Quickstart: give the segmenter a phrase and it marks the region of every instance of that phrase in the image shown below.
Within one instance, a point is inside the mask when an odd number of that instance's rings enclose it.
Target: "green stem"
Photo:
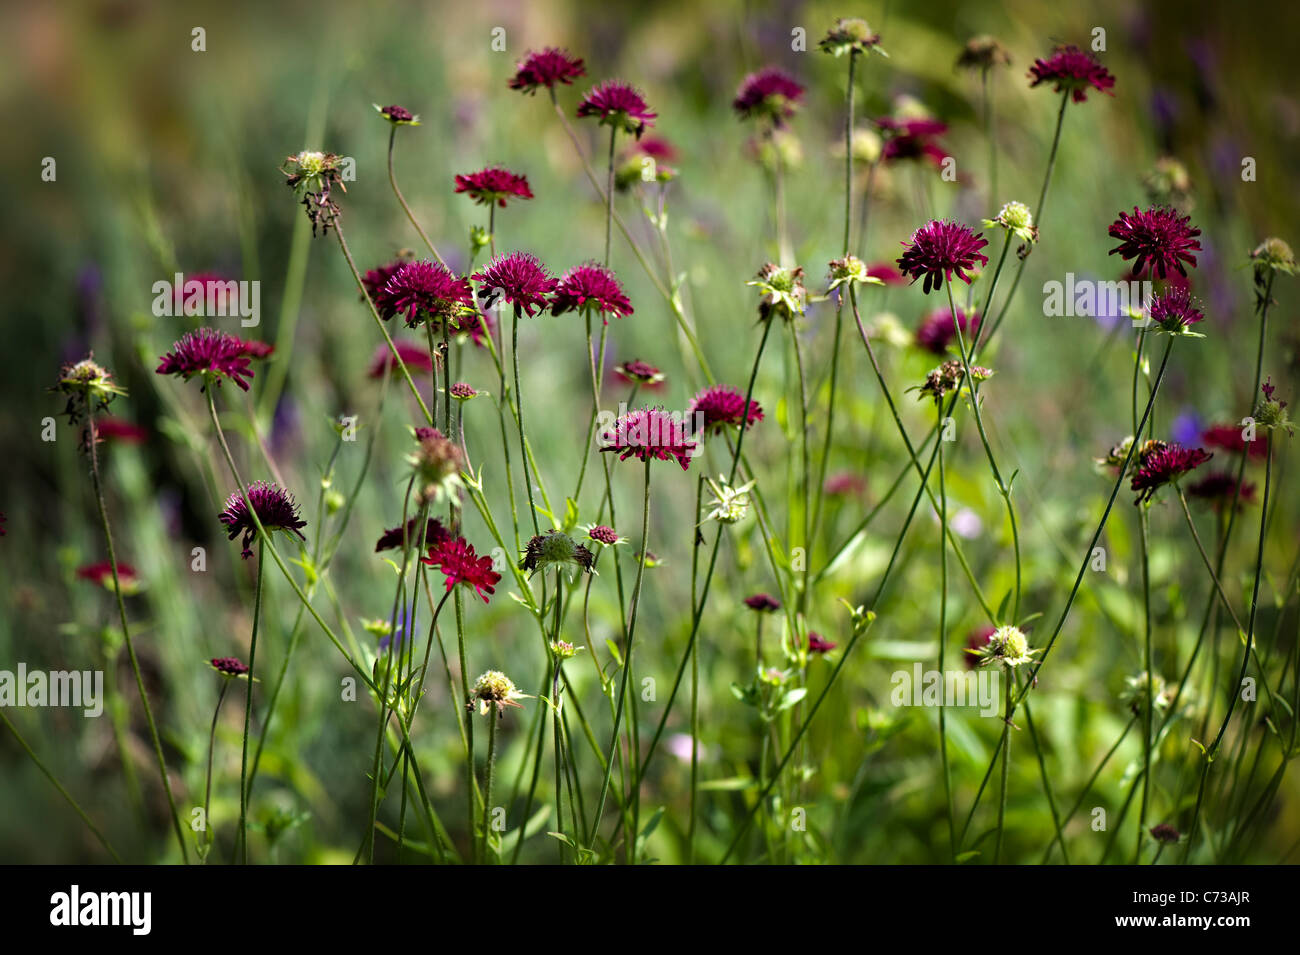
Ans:
[[[418,222],[399,188],[395,178],[393,161],[394,149],[394,143],[397,126],[392,124],[387,153],[387,166],[389,181],[394,194],[410,222],[436,260],[446,268],[446,264]]]
[[[248,865],[247,820],[248,741],[251,724],[252,696],[255,668],[257,639],[262,608],[264,553],[264,541],[259,537],[257,560],[258,564],[256,578],[253,621],[250,641],[249,668],[247,675],[246,694],[241,761],[240,794],[240,840],[242,863]]]

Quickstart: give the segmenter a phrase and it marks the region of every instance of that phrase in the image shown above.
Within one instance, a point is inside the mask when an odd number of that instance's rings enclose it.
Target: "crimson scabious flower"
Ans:
[[[1153,297],[1148,309],[1148,318],[1157,325],[1160,330],[1174,334],[1196,334],[1189,331],[1190,326],[1203,320],[1203,314],[1193,301],[1187,287],[1171,286],[1163,292]]]
[[[1069,91],[1073,102],[1080,103],[1086,101],[1088,88],[1110,95],[1116,79],[1093,56],[1073,45],[1058,45],[1050,57],[1036,59],[1030,68],[1028,75],[1033,78],[1031,88],[1047,82],[1055,83],[1054,92]]]
[[[1160,488],[1175,481],[1210,459],[1213,455],[1199,448],[1187,448],[1176,443],[1153,440],[1148,442],[1139,450],[1131,480],[1131,490],[1140,492],[1135,503],[1149,501]]]
[[[586,75],[583,60],[572,56],[564,49],[549,47],[539,51],[530,51],[525,58],[516,64],[516,72],[509,82],[509,88],[533,95],[540,86],[552,91],[557,83],[571,85],[574,79]]]
[[[396,340],[394,345],[401,360],[412,374],[432,372],[432,360],[428,351],[420,346],[410,342]],[[382,343],[376,348],[367,373],[370,378],[375,379],[382,378],[386,371],[392,374],[398,373],[400,367],[387,343]]]
[[[375,299],[375,306],[381,318],[387,320],[396,315],[403,314],[407,327],[417,327],[425,321],[439,322],[454,319],[473,308],[472,291],[468,280],[457,276],[440,264],[425,259],[403,264],[389,279]]]
[[[217,672],[228,678],[236,678],[247,675],[250,668],[237,658],[231,657],[224,658],[214,658],[209,661],[209,665]]]
[[[203,377],[204,388],[214,382],[219,386],[227,377],[245,391],[249,390],[248,380],[254,376],[249,363],[253,350],[250,344],[232,335],[210,328],[205,327],[187,333],[174,343],[171,351],[161,357],[156,373],[163,375],[175,375],[187,380],[196,375]]]
[[[757,402],[751,401],[746,405],[745,397],[737,390],[727,385],[716,385],[705,388],[695,395],[688,408],[688,415],[692,424],[701,421],[700,430],[706,434],[716,434],[728,427],[749,428],[755,423],[763,419],[762,409]]]
[[[448,389],[450,396],[461,401],[466,401],[478,396],[479,392],[472,386],[465,382],[456,382]]]
[[[641,386],[651,390],[661,389],[666,377],[661,370],[639,359],[634,359],[618,365],[614,369],[615,375],[624,382]]]
[[[1239,510],[1242,504],[1255,503],[1255,483],[1248,481],[1242,481],[1238,492],[1236,476],[1223,471],[1211,473],[1188,487],[1188,495],[1205,501],[1218,511],[1230,506],[1235,495],[1237,497]]]
[[[618,535],[615,529],[607,525],[592,525],[587,530],[587,535],[589,539],[606,546],[613,546],[625,540]]]
[[[252,483],[247,490],[248,504],[238,490],[232,493],[219,517],[220,522],[226,526],[228,538],[233,541],[242,531],[243,536],[241,556],[246,559],[252,556],[251,543],[258,530],[253,514],[268,534],[278,530],[293,534],[305,542],[305,538],[299,529],[306,526],[306,522],[300,518],[297,503],[289,492],[277,484],[259,480]],[[252,506],[252,515],[249,511],[248,505]]]
[[[781,605],[778,600],[766,593],[757,593],[744,599],[744,603],[748,608],[757,612],[774,612],[780,609]]]
[[[1266,435],[1256,435],[1252,441],[1245,440],[1242,426],[1230,424],[1212,425],[1201,433],[1201,439],[1204,444],[1237,454],[1247,453],[1250,458],[1261,459],[1267,457],[1268,439]]]
[[[598,117],[600,125],[609,125],[615,129],[621,129],[640,138],[646,128],[653,126],[657,114],[649,110],[641,94],[633,87],[619,80],[607,80],[594,87],[585,94],[576,111],[577,118]]]
[[[588,262],[571,269],[560,278],[551,301],[552,315],[558,315],[571,311],[596,311],[604,316],[613,315],[620,318],[634,313],[631,304],[612,271],[598,264]],[[606,316],[604,322],[609,324]]]
[[[529,199],[535,198],[525,175],[516,174],[500,166],[493,166],[474,173],[456,175],[454,193],[467,193],[477,204],[488,205],[495,203],[502,208],[506,207],[508,198]]]
[[[907,284],[907,279],[890,262],[883,262],[866,266],[866,276],[878,279],[886,286]]]
[[[775,125],[780,126],[795,115],[806,89],[790,75],[778,68],[768,67],[745,76],[731,105],[742,119],[769,117]]]
[[[409,253],[398,253],[398,258],[391,262],[366,271],[362,276],[361,281],[364,290],[363,299],[367,294],[372,301],[378,301],[379,295],[392,277],[406,265],[411,262],[412,258]]]
[[[926,294],[941,287],[945,277],[950,283],[954,275],[969,285],[972,280],[964,273],[975,268],[976,260],[985,266],[989,259],[978,251],[988,244],[982,237],[963,224],[947,220],[931,220],[913,233],[909,240],[903,243],[905,251],[897,261],[898,268],[914,282],[924,276],[923,290]]]
[[[612,431],[605,432],[600,436],[604,446],[599,451],[617,451],[621,460],[634,457],[643,462],[653,459],[668,461],[676,460],[684,471],[688,469],[692,458],[698,449],[698,442],[689,436],[686,426],[678,414],[670,415],[660,408],[647,407],[634,410],[618,418]]]
[[[547,296],[556,290],[557,283],[538,259],[529,253],[517,251],[496,256],[472,277],[482,285],[479,294],[483,307],[490,309],[502,299],[531,317],[535,311],[547,309],[549,302]]]
[[[1158,842],[1165,844],[1177,843],[1181,837],[1181,833],[1171,823],[1161,823],[1149,828],[1150,835]]]
[[[949,155],[935,140],[947,131],[947,125],[936,120],[925,118],[896,119],[885,115],[873,121],[885,139],[880,158],[885,162],[913,159],[926,159],[938,167]]]
[[[445,577],[445,588],[448,593],[458,584],[463,584],[471,588],[487,603],[502,575],[492,569],[493,562],[490,556],[479,557],[472,546],[462,537],[440,541],[428,549],[428,556],[420,559],[422,563],[439,568]]]
[[[113,591],[113,564],[106,561],[79,567],[76,573],[77,578],[89,581],[103,587],[111,592]],[[141,590],[141,583],[135,568],[126,562],[119,561],[116,565],[118,579],[124,595],[133,595]]]
[[[420,125],[418,116],[400,105],[392,105],[381,107],[374,103],[377,111],[394,126],[406,125],[411,126]]]
[[[124,419],[110,416],[104,416],[96,419],[94,428],[96,440],[102,442],[109,439],[129,444],[139,444],[146,440],[149,434],[148,430]]]
[[[937,355],[943,355],[955,337],[958,325],[964,336],[973,336],[979,328],[980,317],[976,311],[967,312],[958,305],[956,313],[957,320],[955,325],[952,312],[947,306],[936,309],[927,315],[918,327],[915,334],[915,345]]]
[[[406,524],[385,530],[377,542],[375,548],[376,553],[400,547],[406,542],[416,546],[420,542],[418,518],[411,518]],[[424,541],[426,548],[445,541],[451,536],[438,519],[428,518],[424,531]]]
[[[808,644],[807,649],[809,653],[822,654],[826,653],[834,649],[837,645],[836,643],[826,640],[814,631],[808,631]]]
[[[452,319],[449,323],[453,335],[462,338],[469,338],[476,347],[485,348],[485,342],[492,334],[495,324],[490,316],[476,310],[471,313],[464,313]]]
[[[1156,207],[1140,211],[1134,206],[1133,215],[1120,211],[1118,219],[1109,227],[1108,234],[1121,243],[1108,254],[1119,253],[1125,261],[1135,259],[1132,269],[1132,276],[1141,277],[1146,269],[1164,279],[1172,270],[1186,277],[1185,262],[1195,267],[1198,261],[1192,253],[1201,251],[1201,244],[1195,237],[1201,234],[1201,229],[1190,227],[1190,216],[1181,216],[1171,207]]]

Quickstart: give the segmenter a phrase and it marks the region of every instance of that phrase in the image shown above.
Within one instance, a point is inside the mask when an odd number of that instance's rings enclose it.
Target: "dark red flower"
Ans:
[[[1150,500],[1158,489],[1176,480],[1210,459],[1212,455],[1199,448],[1193,449],[1184,447],[1176,443],[1154,440],[1148,442],[1139,450],[1131,482],[1131,489],[1139,492],[1136,502]]]
[[[1084,102],[1089,88],[1112,95],[1111,90],[1115,83],[1114,76],[1088,53],[1073,45],[1058,45],[1052,55],[1047,58],[1036,59],[1030,68],[1028,76],[1032,77],[1031,88],[1047,82],[1055,83],[1055,92],[1069,91],[1074,102]]]
[[[674,161],[678,155],[677,149],[666,139],[656,136],[645,136],[634,146],[634,153],[647,156],[667,162]]]
[[[379,112],[392,123],[399,125],[412,125],[418,122],[417,117],[405,108],[399,105],[390,105],[381,108]]]
[[[245,391],[249,390],[248,380],[254,376],[250,366],[250,345],[231,334],[204,327],[187,333],[174,343],[170,352],[161,357],[156,374],[176,375],[186,380],[195,375],[203,375],[205,386],[212,381],[219,385],[223,379],[229,378]]]
[[[781,605],[778,600],[766,593],[758,593],[745,598],[743,601],[748,608],[757,612],[774,612],[780,609]]]
[[[544,310],[549,304],[547,296],[556,290],[557,283],[535,256],[521,251],[497,256],[472,277],[481,284],[479,296],[484,308],[490,309],[503,299],[531,317],[536,310]]]
[[[1256,435],[1254,440],[1247,442],[1243,435],[1241,426],[1230,424],[1223,424],[1210,426],[1201,434],[1201,440],[1206,444],[1235,454],[1247,453],[1251,458],[1262,459],[1267,456],[1268,444],[1268,436],[1261,434]]]
[[[1217,510],[1230,506],[1235,494],[1237,496],[1239,509],[1242,504],[1253,504],[1255,500],[1255,484],[1249,481],[1242,481],[1238,493],[1236,477],[1229,472],[1212,472],[1187,488],[1188,495],[1205,501]]]
[[[886,285],[902,285],[907,284],[907,279],[890,262],[883,262],[867,266],[867,276],[880,279]]]
[[[399,258],[389,263],[369,270],[364,273],[361,280],[365,294],[369,296],[371,300],[377,302],[380,294],[389,281],[400,269],[411,261],[409,258]]]
[[[875,120],[875,124],[882,132],[884,139],[880,160],[887,162],[910,159],[926,159],[938,167],[949,154],[936,142],[936,138],[947,131],[947,125],[939,121],[921,118],[901,120],[886,116]]]
[[[508,198],[530,199],[534,198],[526,176],[516,174],[500,166],[494,166],[469,174],[459,174],[455,176],[455,193],[467,193],[477,204],[490,205],[495,203],[504,209]]]
[[[1153,298],[1148,309],[1148,317],[1163,330],[1175,333],[1203,320],[1203,314],[1195,305],[1186,287],[1172,286]]]
[[[977,628],[969,633],[964,648],[969,651],[982,651],[987,647],[990,639],[997,632],[997,628],[987,625]],[[963,653],[963,661],[967,669],[977,669],[980,665],[980,656],[975,652]]]
[[[820,654],[828,652],[834,649],[838,644],[824,639],[814,631],[808,631],[808,652]]]
[[[805,90],[791,75],[777,68],[768,67],[744,77],[732,105],[741,118],[746,119],[765,116],[771,118],[776,125],[781,125],[795,115]]]
[[[957,310],[957,322],[954,326],[952,311],[947,306],[936,309],[926,316],[916,330],[915,340],[916,346],[938,355],[944,355],[955,336],[958,325],[969,343],[969,337],[974,335],[979,325],[979,316],[977,312],[967,312],[958,305]]]
[[[376,553],[401,547],[406,543],[416,546],[420,544],[418,518],[411,518],[406,524],[385,530],[377,542],[375,548]],[[424,542],[427,548],[448,540],[450,535],[439,520],[430,518],[426,521]]]
[[[210,667],[227,677],[238,677],[249,673],[249,667],[236,658],[227,657],[225,658],[214,658],[210,660]]]
[[[398,314],[404,315],[407,327],[415,327],[429,319],[436,323],[459,316],[462,312],[473,308],[472,291],[468,279],[458,277],[442,265],[428,260],[422,260],[404,264],[392,275],[376,297],[375,304],[381,318],[387,320]]]
[[[685,425],[678,415],[670,415],[660,408],[646,407],[629,412],[617,419],[613,430],[602,434],[601,439],[604,444],[600,451],[618,451],[621,461],[633,456],[642,461],[652,460],[676,460],[683,470],[688,470],[692,456],[698,451],[698,442],[689,436]]]
[[[585,94],[576,111],[578,118],[598,116],[600,124],[622,129],[640,138],[645,129],[654,124],[657,114],[649,110],[641,94],[631,86],[619,80],[608,80],[597,85]]]
[[[728,426],[750,428],[755,423],[763,419],[762,409],[757,402],[750,401],[746,407],[745,397],[738,390],[726,385],[714,385],[701,390],[692,400],[687,410],[692,428],[702,415],[701,431],[706,434],[718,433]]]
[[[1110,236],[1121,241],[1109,254],[1119,253],[1125,261],[1135,259],[1132,269],[1133,277],[1142,277],[1146,268],[1164,280],[1170,271],[1175,271],[1186,277],[1185,262],[1195,267],[1198,261],[1191,253],[1201,251],[1201,245],[1195,237],[1201,235],[1201,229],[1190,227],[1190,216],[1179,216],[1176,210],[1169,207],[1154,207],[1140,212],[1135,205],[1132,216],[1122,211],[1108,230]]]
[[[395,340],[394,345],[401,360],[412,374],[423,372],[427,374],[432,372],[432,358],[425,348],[410,342]],[[381,378],[386,371],[393,374],[399,374],[399,365],[387,343],[381,343],[375,350],[368,372],[368,377],[375,379]]]
[[[612,315],[623,317],[634,313],[631,304],[612,271],[596,263],[585,263],[566,272],[558,282],[551,303],[552,314],[557,315],[571,311],[593,310],[605,316]]]
[[[467,400],[478,396],[478,391],[466,382],[456,382],[450,386],[449,392],[452,397],[462,400]]]
[[[291,494],[279,485],[259,480],[252,483],[247,490],[248,500],[257,518],[268,533],[280,530],[293,534],[305,542],[300,530],[307,523],[299,517],[297,504]],[[257,528],[241,494],[237,489],[229,497],[219,519],[226,526],[229,539],[233,541],[239,533],[244,533],[241,556],[246,559],[252,556],[251,543],[257,532]]]
[[[569,86],[574,79],[585,75],[583,59],[573,57],[564,49],[549,47],[540,51],[528,53],[524,60],[517,64],[516,73],[509,82],[509,88],[533,95],[539,87],[553,88],[558,82]]]
[[[120,418],[109,416],[104,416],[96,419],[94,423],[96,439],[101,442],[108,439],[130,444],[139,444],[146,440],[149,434],[148,430],[140,426]]]
[[[275,346],[269,343],[258,340],[245,340],[243,343],[243,353],[251,358],[265,358],[270,356],[275,350]]]
[[[617,533],[613,528],[606,525],[594,525],[588,529],[588,537],[594,541],[598,542],[607,546],[612,546],[618,543],[620,539]]]
[[[661,370],[637,358],[623,363],[615,367],[614,372],[619,379],[630,384],[635,384],[651,390],[661,389],[666,376]]]
[[[1166,844],[1175,843],[1181,838],[1181,834],[1172,824],[1166,823],[1160,823],[1150,828],[1150,835],[1158,842]]]
[[[928,294],[931,290],[940,288],[945,277],[950,283],[954,275],[969,285],[972,281],[964,272],[974,268],[977,260],[985,266],[989,259],[978,251],[988,242],[965,225],[947,220],[932,220],[914,232],[909,240],[903,243],[905,251],[897,261],[898,268],[914,282],[924,276],[923,291]]]
[[[448,593],[458,584],[469,586],[487,603],[494,592],[495,585],[501,580],[501,575],[492,569],[493,562],[490,556],[478,557],[472,545],[468,544],[462,536],[442,541],[428,549],[428,556],[420,559],[423,564],[439,567],[445,577],[445,588]]]
[[[80,567],[76,572],[76,577],[112,589],[113,566],[110,562],[104,561]],[[118,578],[125,592],[132,590],[134,585],[138,580],[138,575],[134,567],[126,562],[119,561],[116,566]]]

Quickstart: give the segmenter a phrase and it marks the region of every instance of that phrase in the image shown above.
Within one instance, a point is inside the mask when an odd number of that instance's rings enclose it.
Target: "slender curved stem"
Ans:
[[[446,264],[431,241],[418,222],[399,188],[395,178],[393,158],[394,154],[394,144],[397,127],[394,123],[391,128],[387,154],[387,167],[390,184],[394,194],[409,220],[435,259],[446,268]]]
[[[248,863],[247,826],[248,782],[248,742],[251,724],[253,686],[255,670],[257,639],[261,614],[264,576],[264,540],[259,537],[253,619],[251,632],[242,743],[240,789],[240,823],[239,838],[243,865]]]

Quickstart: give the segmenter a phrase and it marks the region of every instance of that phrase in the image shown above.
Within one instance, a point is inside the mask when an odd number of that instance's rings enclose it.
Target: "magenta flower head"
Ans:
[[[404,266],[412,261],[412,256],[406,252],[399,252],[397,258],[391,262],[366,271],[362,276],[361,281],[364,291],[362,301],[368,295],[372,300],[377,301],[380,293],[392,277]]]
[[[508,198],[529,199],[535,198],[525,176],[516,174],[500,166],[492,166],[475,173],[455,175],[455,193],[467,193],[476,203],[489,206],[495,203],[504,209]]]
[[[815,632],[809,630],[808,637],[808,652],[815,654],[824,654],[834,649],[838,645],[823,638]]]
[[[897,261],[900,270],[914,281],[924,277],[923,291],[927,294],[941,286],[945,278],[951,283],[953,275],[970,285],[972,280],[964,273],[974,268],[977,260],[985,266],[989,259],[978,251],[988,242],[965,225],[947,220],[932,220],[914,232],[909,240],[903,243],[905,251]]]
[[[406,543],[417,546],[420,542],[420,529],[418,525],[418,518],[411,518],[406,524],[385,530],[377,542],[375,548],[376,553],[401,547]],[[450,535],[438,519],[428,518],[424,530],[424,544],[426,548],[450,540]]]
[[[532,95],[542,86],[553,91],[557,83],[571,85],[574,79],[586,75],[583,59],[572,57],[566,50],[549,47],[537,52],[529,52],[523,61],[517,63],[516,72],[509,82],[509,88]]]
[[[473,309],[472,291],[468,280],[457,276],[440,264],[427,260],[419,260],[402,265],[388,280],[377,296],[374,303],[381,318],[387,320],[398,314],[404,315],[407,327],[417,327],[427,320],[436,323],[455,318]]]
[[[459,583],[472,588],[487,604],[490,595],[494,594],[495,585],[501,580],[501,575],[492,569],[493,561],[490,556],[479,557],[472,546],[462,537],[440,541],[428,549],[428,556],[420,559],[423,564],[438,567],[445,576],[445,588],[448,593]]]
[[[1190,326],[1203,320],[1203,314],[1193,301],[1186,286],[1172,286],[1151,300],[1148,310],[1148,318],[1157,325],[1159,330],[1173,334],[1196,335],[1188,330]]]
[[[726,385],[715,385],[706,388],[697,393],[688,407],[688,415],[692,424],[698,420],[702,422],[701,429],[704,434],[717,434],[729,427],[749,429],[755,423],[763,419],[763,411],[757,402],[749,401],[747,408],[745,398],[738,390]]]
[[[613,315],[620,318],[634,313],[631,304],[612,271],[596,263],[585,263],[566,272],[558,282],[551,304],[552,314],[558,315],[571,311],[596,311],[604,316]],[[606,316],[603,321],[608,324]]]
[[[298,506],[293,497],[288,491],[276,484],[263,481],[256,481],[247,487],[248,502],[261,525],[269,533],[280,530],[293,534],[305,542],[305,538],[299,530],[307,524],[299,517]],[[240,533],[244,533],[241,556],[246,559],[252,556],[251,543],[257,532],[257,527],[241,493],[237,489],[228,499],[219,519],[226,527],[229,539],[233,541]]]
[[[1256,487],[1253,482],[1243,480],[1239,487],[1235,475],[1225,471],[1211,473],[1188,487],[1188,495],[1207,502],[1215,511],[1230,509],[1234,496],[1238,502],[1237,508],[1240,512],[1244,504],[1254,504]]]
[[[621,460],[634,457],[643,462],[651,460],[676,460],[684,471],[688,469],[692,458],[698,450],[698,442],[689,436],[686,426],[678,414],[668,414],[660,408],[646,407],[629,412],[618,418],[612,431],[604,432],[601,436],[602,446],[599,451],[617,451]]]
[[[161,357],[156,373],[163,375],[176,375],[186,380],[196,375],[203,377],[204,387],[214,382],[219,386],[223,379],[230,379],[245,391],[249,390],[248,380],[254,376],[249,366],[251,357],[262,357],[266,354],[258,343],[245,342],[235,336],[206,327],[187,333],[174,343],[171,351]]]
[[[503,300],[531,317],[538,310],[545,310],[549,304],[547,296],[556,290],[557,282],[535,256],[521,251],[496,256],[472,277],[483,286],[479,292],[480,302],[485,309],[490,309]]]
[[[394,126],[420,126],[419,117],[400,105],[392,105],[381,107],[373,103],[376,110],[389,122]]]
[[[590,539],[605,546],[613,546],[625,540],[620,537],[615,529],[607,525],[593,525],[588,528],[587,534]]]
[[[757,612],[774,612],[780,609],[781,605],[779,601],[766,593],[758,593],[745,598],[743,602],[748,608]]]
[[[1244,430],[1241,426],[1234,424],[1222,424],[1211,426],[1201,433],[1201,441],[1208,445],[1236,454],[1247,453],[1250,458],[1262,460],[1267,456],[1268,446],[1268,438],[1264,435],[1256,435],[1250,442],[1245,439]]]
[[[979,314],[974,311],[968,312],[958,306],[956,312],[957,321],[954,325],[952,310],[946,307],[936,309],[926,316],[916,330],[915,343],[918,347],[937,355],[945,354],[951,342],[956,336],[957,326],[961,329],[963,336],[973,336],[979,325]]]
[[[1211,458],[1211,454],[1199,448],[1194,449],[1185,447],[1173,442],[1150,440],[1139,449],[1131,481],[1131,489],[1140,493],[1134,503],[1149,501],[1160,488],[1177,480]]]
[[[1089,87],[1112,96],[1111,90],[1115,83],[1114,77],[1088,53],[1072,45],[1058,45],[1050,57],[1036,59],[1031,66],[1028,75],[1032,77],[1031,88],[1047,82],[1055,83],[1055,92],[1069,91],[1073,101],[1077,103],[1086,101],[1086,94]]]
[[[634,359],[623,362],[614,368],[615,376],[624,382],[654,390],[661,389],[666,378],[666,374],[658,368],[640,359]]]
[[[732,103],[733,109],[744,119],[768,117],[779,127],[794,116],[801,102],[805,89],[789,74],[777,68],[767,67],[744,78]]]
[[[428,351],[420,346],[406,341],[395,341],[394,345],[401,360],[412,374],[419,373],[432,373],[432,360]],[[399,363],[386,343],[381,343],[376,349],[369,367],[368,376],[373,379],[382,378],[386,371],[391,374],[397,374],[399,370]]]
[[[642,96],[634,87],[617,80],[609,80],[596,85],[584,95],[576,111],[577,118],[598,117],[600,125],[608,125],[634,135],[639,139],[646,128],[654,125],[657,114],[649,110]]]
[[[214,658],[209,661],[211,668],[228,679],[232,679],[246,676],[249,671],[249,667],[237,658],[231,657],[224,658]]]
[[[925,118],[897,119],[887,116],[875,120],[875,124],[880,130],[885,140],[880,156],[882,161],[889,162],[912,159],[924,159],[938,167],[949,155],[937,142],[937,138],[949,129],[945,123]]]
[[[1201,245],[1196,238],[1202,231],[1190,226],[1190,216],[1181,216],[1171,207],[1155,207],[1140,212],[1135,205],[1132,216],[1122,211],[1108,230],[1110,236],[1121,241],[1109,254],[1119,253],[1125,261],[1135,259],[1132,269],[1133,276],[1141,277],[1146,269],[1164,279],[1172,270],[1186,277],[1184,262],[1196,267],[1197,261],[1192,253],[1201,251]]]

